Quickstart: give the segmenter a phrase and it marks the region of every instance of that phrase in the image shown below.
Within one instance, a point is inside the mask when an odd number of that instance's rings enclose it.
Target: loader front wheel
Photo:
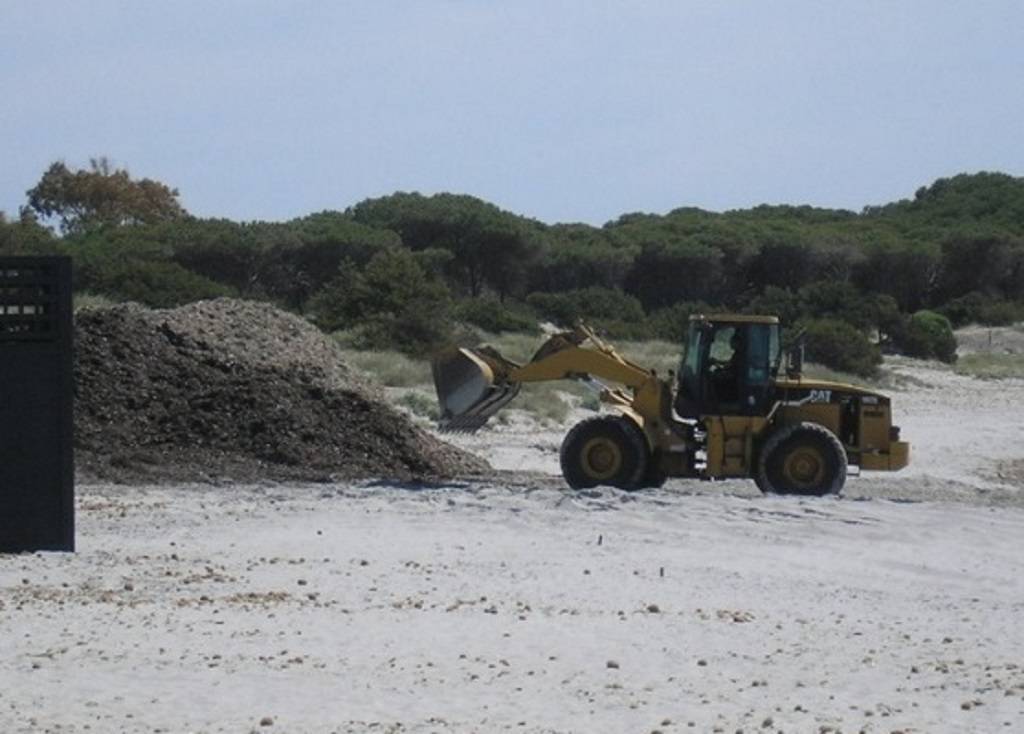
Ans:
[[[651,455],[648,459],[648,465],[641,483],[642,488],[656,489],[661,488],[667,481],[668,477],[664,470],[657,464],[657,455]]]
[[[607,485],[629,490],[640,488],[647,466],[647,451],[646,442],[640,430],[628,419],[620,417],[602,416],[584,420],[571,429],[562,443],[560,454],[561,469],[566,482],[574,489],[590,488],[600,485]]]
[[[808,421],[784,427],[768,438],[761,450],[754,479],[763,493],[821,496],[838,494],[844,485],[847,471],[847,458],[844,448],[836,436],[824,426]]]

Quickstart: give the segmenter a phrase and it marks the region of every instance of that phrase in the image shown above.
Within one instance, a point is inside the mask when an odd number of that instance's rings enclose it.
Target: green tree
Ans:
[[[612,338],[647,338],[651,334],[640,300],[619,290],[593,287],[560,293],[533,293],[528,296],[527,301],[540,317],[566,328],[573,326],[576,321],[582,319],[590,326]]]
[[[537,312],[539,316],[563,327],[570,327],[580,318],[588,321],[607,320],[642,321],[645,316],[643,308],[637,299],[619,290],[594,287],[558,293],[531,293],[527,301]]]
[[[40,225],[32,211],[23,207],[17,220],[8,220],[4,212],[0,211],[0,254],[9,255],[49,255],[58,253],[59,243],[50,230]]]
[[[344,265],[337,277],[310,300],[309,311],[318,325],[327,330],[356,329],[360,345],[370,348],[394,348],[410,354],[424,353],[448,340],[451,334],[451,296],[445,284],[425,271],[413,253],[400,249],[381,252],[361,271],[353,266]]]
[[[837,370],[843,371],[866,377],[872,376],[881,362],[881,356],[878,348],[870,342],[862,332],[846,322],[828,319],[804,321],[801,325],[806,329],[805,333],[806,355],[807,359]]]
[[[955,362],[957,343],[949,320],[940,314],[930,311],[922,310],[913,314],[907,322],[900,345],[906,355],[923,358],[935,358],[945,362]]]
[[[762,293],[751,300],[745,311],[752,314],[778,316],[782,325],[791,325],[804,315],[804,308],[800,296],[790,290],[776,286],[767,286]]]
[[[621,288],[640,248],[625,240],[617,240],[611,237],[608,232],[582,224],[552,226],[543,231],[543,249],[529,273],[529,290],[534,291],[546,291],[550,292],[581,289],[590,287]]]
[[[535,334],[540,331],[537,317],[529,306],[508,300],[501,302],[492,297],[464,299],[455,305],[454,316],[458,321],[470,324],[491,333],[515,332]]]
[[[73,286],[76,292],[87,292],[104,295],[115,301],[134,301],[155,307],[169,307],[204,299],[238,295],[238,291],[230,285],[214,281],[190,270],[173,260],[171,246],[166,240],[166,233],[160,227],[134,225],[92,230],[83,234],[65,237],[60,243],[60,250],[73,258]]]
[[[715,308],[703,303],[679,302],[671,306],[656,310],[649,315],[647,320],[648,328],[652,337],[680,345],[680,350],[684,343],[688,332],[690,316],[697,314],[712,314],[721,312],[721,308]]]
[[[398,232],[405,246],[415,250],[444,248],[452,253],[449,269],[452,282],[471,297],[479,297],[488,286],[501,298],[517,293],[524,286],[531,263],[540,252],[540,240],[534,224],[473,197],[443,193],[428,197],[415,193],[397,193],[392,196],[367,200],[353,207],[350,213],[357,222]]]
[[[763,241],[751,269],[751,282],[758,287],[774,286],[782,288],[797,289],[814,280],[817,275],[817,264],[815,251],[809,242],[803,241],[797,236],[783,239],[770,238]]]
[[[260,256],[258,282],[261,290],[291,308],[301,310],[304,303],[334,277],[343,263],[350,263],[360,268],[365,267],[377,254],[401,245],[399,237],[393,232],[378,230],[356,222],[341,212],[322,212],[280,225],[263,225],[256,237]]]
[[[225,219],[185,219],[162,223],[153,229],[155,238],[168,246],[173,261],[185,268],[209,279],[225,285],[244,295],[251,295],[258,280],[260,255],[248,226]]]
[[[914,311],[931,302],[937,290],[942,266],[941,251],[937,244],[930,242],[909,241],[898,238],[888,237],[872,241],[865,247],[865,260],[856,268],[853,282],[863,291],[886,294],[894,298],[902,311]]]
[[[818,281],[802,287],[799,291],[799,308],[802,315],[816,319],[830,319],[843,321],[863,331],[867,331],[877,326],[875,303],[874,299],[864,294],[851,284],[842,282]]]
[[[663,308],[682,301],[701,301],[718,304],[736,302],[748,286],[747,270],[754,246],[743,226],[734,224],[723,216],[695,209],[678,209],[663,217],[646,214],[625,215],[604,228],[619,248],[630,247],[637,251],[631,268],[624,281],[625,289],[640,300],[648,311]]]
[[[185,217],[187,213],[178,201],[178,191],[152,179],[132,179],[127,170],[113,168],[107,158],[91,159],[89,169],[70,170],[62,161],[53,163],[35,186],[27,192],[29,207],[44,218],[55,217],[59,220],[61,231],[67,234],[77,234],[96,227],[154,223]]]
[[[981,172],[938,179],[930,185],[919,188],[912,200],[903,200],[879,207],[865,209],[864,217],[904,222],[904,227],[919,229],[934,227],[939,231],[955,225],[984,222],[993,225],[1019,229],[1024,219],[1024,179],[1001,173]]]
[[[723,276],[723,254],[720,250],[688,240],[646,242],[637,256],[626,280],[626,290],[637,298],[648,311],[666,307],[681,301],[717,301]]]
[[[960,297],[975,291],[1011,299],[1024,297],[1024,239],[997,231],[976,231],[953,233],[941,244],[942,264],[938,296],[941,302]]]
[[[301,311],[306,301],[337,275],[341,263],[350,262],[362,269],[377,252],[402,245],[397,234],[357,223],[342,212],[321,212],[284,223],[254,222],[241,224],[225,220],[189,218],[159,225],[154,236],[170,247],[174,261],[199,274],[232,287],[244,295],[271,300],[293,310]]]

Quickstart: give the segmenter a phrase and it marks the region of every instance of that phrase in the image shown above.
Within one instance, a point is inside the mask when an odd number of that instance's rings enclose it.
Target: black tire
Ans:
[[[668,477],[664,471],[658,465],[656,456],[648,456],[647,468],[641,481],[641,487],[654,489],[661,488],[666,482]]]
[[[815,423],[804,422],[782,427],[767,439],[760,452],[754,479],[763,493],[821,496],[838,494],[844,486],[847,473],[847,455],[839,439],[825,427]]]
[[[607,485],[626,490],[633,490],[640,487],[647,468],[648,451],[645,438],[639,428],[627,418],[612,416],[597,416],[583,421],[572,428],[563,441],[560,452],[560,461],[563,477],[571,488],[578,489]]]

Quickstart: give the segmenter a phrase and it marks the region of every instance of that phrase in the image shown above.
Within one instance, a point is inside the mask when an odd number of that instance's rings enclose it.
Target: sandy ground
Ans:
[[[1024,455],[1024,381],[985,382],[957,376],[944,368],[895,364],[906,379],[893,393],[897,421],[913,445],[913,466],[898,475],[854,478],[841,499],[764,498],[747,482],[672,482],[659,491],[564,493],[554,476],[561,433],[515,422],[498,430],[460,440],[508,471],[493,482],[410,488],[388,484],[139,488],[89,485],[78,489],[78,553],[0,556],[0,731],[451,732],[1007,732],[1024,730],[1024,488],[1016,469]]]

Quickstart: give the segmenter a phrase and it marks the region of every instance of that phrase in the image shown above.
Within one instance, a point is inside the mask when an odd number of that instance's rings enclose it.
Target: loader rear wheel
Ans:
[[[761,450],[754,479],[763,493],[821,496],[838,494],[844,485],[847,471],[847,458],[844,448],[836,436],[825,427],[815,423],[804,422],[784,427],[770,437]]]
[[[573,490],[605,485],[631,490],[639,488],[646,471],[648,451],[644,437],[638,428],[625,417],[600,416],[584,420],[571,429],[562,443],[560,454],[561,470],[566,481]]]

